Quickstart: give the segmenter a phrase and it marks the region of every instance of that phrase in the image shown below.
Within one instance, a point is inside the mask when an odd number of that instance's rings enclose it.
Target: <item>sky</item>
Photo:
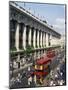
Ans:
[[[43,3],[45,4],[39,3],[26,3],[20,2],[16,2],[19,6],[23,7],[27,10],[28,10],[33,14],[43,20],[46,20],[48,24],[53,26],[54,30],[55,30],[61,34],[63,34],[61,35],[65,34],[65,5],[63,4],[59,5],[61,4],[47,4]]]

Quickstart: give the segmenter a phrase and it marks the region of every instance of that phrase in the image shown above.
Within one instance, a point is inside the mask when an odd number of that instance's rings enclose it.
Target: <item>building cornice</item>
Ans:
[[[48,24],[43,22],[42,20],[35,16],[25,9],[14,2],[10,2],[10,5],[17,9],[21,12],[24,13],[36,21],[48,28],[52,31],[60,36],[61,36],[61,34],[55,31],[53,27],[49,26]]]

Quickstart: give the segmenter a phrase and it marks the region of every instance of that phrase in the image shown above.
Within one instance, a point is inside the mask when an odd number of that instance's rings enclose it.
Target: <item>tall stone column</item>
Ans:
[[[37,31],[37,45],[39,48],[39,31]]]
[[[44,42],[43,37],[44,33],[42,31],[42,46],[44,46]]]
[[[50,43],[52,46],[52,35],[50,33]]]
[[[29,40],[28,38],[29,42],[30,47],[31,45],[31,27],[29,30]]]
[[[48,47],[48,33],[46,33],[46,47]]]
[[[46,44],[46,32],[45,34],[45,46]]]
[[[45,31],[43,34],[43,45],[45,48]]]
[[[42,48],[43,46],[43,31],[42,33]]]
[[[19,50],[19,23],[17,23],[16,32],[15,39],[15,43],[17,51]]]
[[[50,34],[48,34],[48,46],[50,46]]]
[[[40,45],[40,41],[41,35],[39,30],[39,49],[40,47],[41,43]]]
[[[36,46],[36,30],[34,29],[33,41],[33,45],[35,49]]]
[[[41,39],[40,37],[41,41],[40,44],[42,48],[42,32],[40,32],[41,34]]]
[[[23,31],[23,46],[25,50],[26,48],[26,26],[24,24]]]

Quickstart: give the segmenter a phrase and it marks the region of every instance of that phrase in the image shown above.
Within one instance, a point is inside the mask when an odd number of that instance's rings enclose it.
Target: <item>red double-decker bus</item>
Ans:
[[[48,50],[47,54],[44,56],[40,58],[42,59],[38,59],[37,58],[36,63],[34,66],[34,70],[33,75],[35,75],[36,79],[36,81],[40,81],[38,82],[43,83],[43,80],[47,75],[50,71],[52,69],[50,67],[52,59],[55,55],[55,51],[51,50]]]

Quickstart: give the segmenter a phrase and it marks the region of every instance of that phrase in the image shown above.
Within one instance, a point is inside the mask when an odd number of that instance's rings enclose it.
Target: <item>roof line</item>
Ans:
[[[45,23],[40,19],[34,15],[32,14],[28,11],[22,7],[18,5],[18,4],[14,2],[10,2],[10,6],[11,5],[15,7],[21,11],[22,12],[23,12],[31,17],[37,21],[50,29],[54,32],[60,35],[61,35],[61,34],[57,32],[50,26],[46,23]]]

